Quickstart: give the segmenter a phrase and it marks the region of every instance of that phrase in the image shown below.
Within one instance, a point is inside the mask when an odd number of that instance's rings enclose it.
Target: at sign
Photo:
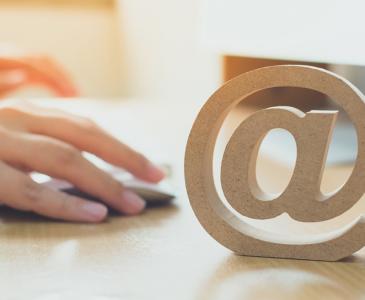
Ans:
[[[358,141],[358,154],[352,174],[346,183],[338,190],[328,195],[321,194],[320,184],[333,128],[336,119],[337,111],[311,111],[306,114],[292,107],[274,107],[257,112],[242,122],[233,134],[227,145],[223,158],[221,170],[222,187],[227,201],[236,212],[248,217],[258,219],[272,218],[286,212],[295,220],[306,222],[317,222],[331,219],[343,213],[353,206],[364,194],[365,182],[365,99],[361,92],[346,80],[326,70],[307,66],[283,65],[258,69],[241,75],[230,81],[214,93],[201,110],[192,128],[187,145],[185,159],[185,173],[186,185],[191,205],[198,219],[207,232],[220,243],[239,254],[258,256],[322,260],[337,260],[350,255],[365,246],[365,217],[361,217],[341,230],[304,239],[300,237],[292,238],[284,238],[254,227],[245,222],[229,209],[219,197],[213,179],[213,152],[218,133],[226,116],[233,107],[255,92],[273,87],[295,87],[311,89],[329,96],[334,101],[348,114],[356,130]],[[295,138],[298,150],[296,164],[293,175],[285,191],[279,196],[271,195],[261,190],[257,183],[255,174],[257,153],[261,142],[267,132],[274,128],[283,128],[292,133]]]

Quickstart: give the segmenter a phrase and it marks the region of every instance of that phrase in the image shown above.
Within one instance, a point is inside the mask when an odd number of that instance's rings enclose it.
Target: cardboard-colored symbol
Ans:
[[[365,245],[365,217],[361,216],[351,224],[337,231],[313,236],[309,238],[276,236],[272,233],[252,226],[238,216],[241,215],[256,219],[266,219],[275,217],[286,212],[295,220],[306,222],[318,222],[334,218],[351,208],[364,195],[365,173],[365,98],[359,90],[346,80],[326,70],[308,66],[290,65],[282,65],[258,69],[241,75],[230,81],[215,92],[202,108],[190,132],[185,155],[185,177],[190,203],[199,221],[209,234],[223,245],[241,255],[319,260],[335,261],[352,254]],[[273,87],[295,87],[311,89],[326,95],[343,108],[350,118],[357,132],[358,152],[354,168],[347,182],[335,192],[324,195],[319,189],[333,127],[337,116],[337,111],[311,111],[306,114],[292,107],[276,107],[265,109],[255,113],[242,122],[234,132],[226,147],[223,157],[221,169],[222,190],[231,208],[219,197],[213,178],[213,154],[217,137],[224,120],[233,107],[255,92]],[[257,183],[255,170],[258,150],[262,140],[269,130],[275,128],[284,128],[294,135],[297,145],[297,160],[292,177],[285,191],[279,195],[271,195],[262,190]]]

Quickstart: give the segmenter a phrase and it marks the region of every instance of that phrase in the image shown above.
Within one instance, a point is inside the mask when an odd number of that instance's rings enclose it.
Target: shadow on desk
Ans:
[[[124,216],[112,211],[106,221],[98,224],[94,224],[76,223],[54,220],[28,212],[24,212],[5,207],[0,207],[0,234],[7,239],[19,239],[24,238],[37,240],[38,239],[58,239],[62,240],[86,237],[90,235],[94,237],[98,235],[106,236],[140,228],[148,228],[161,226],[166,220],[172,218],[179,210],[174,203],[162,206],[153,206],[149,207],[141,215],[135,216]]]

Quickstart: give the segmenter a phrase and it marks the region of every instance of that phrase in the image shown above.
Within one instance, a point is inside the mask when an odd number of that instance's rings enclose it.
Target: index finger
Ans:
[[[114,165],[124,168],[137,177],[150,182],[159,182],[164,176],[164,172],[141,154],[123,143],[105,131],[93,122],[87,119],[69,115],[51,116],[45,113],[42,117],[36,116],[29,124],[29,130],[34,133],[46,135],[62,140],[70,144],[83,151],[89,152],[94,154],[106,161]]]

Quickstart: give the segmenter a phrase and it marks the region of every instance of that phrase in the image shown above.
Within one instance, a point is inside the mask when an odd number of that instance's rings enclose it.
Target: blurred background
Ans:
[[[263,66],[287,63],[303,63],[318,66],[332,70],[352,81],[361,89],[365,90],[365,43],[363,39],[363,14],[365,3],[358,1],[322,0],[293,1],[283,0],[274,1],[220,0],[153,0],[0,0],[0,48],[18,47],[26,52],[43,54],[52,57],[64,67],[78,86],[81,96],[99,100],[112,99],[119,101],[129,98],[142,98],[151,101],[158,99],[188,103],[203,104],[212,92],[224,82],[244,72]],[[256,95],[247,103],[261,107],[289,104],[305,111],[315,108],[334,108],[334,104],[323,96],[310,91],[281,88]],[[330,149],[329,161],[341,162],[353,161],[356,155],[356,134],[346,115],[342,113],[333,142],[338,144]],[[38,87],[27,87],[19,90],[11,96],[30,98],[50,97],[50,92]],[[284,151],[274,146],[293,142],[287,133],[275,137],[276,143],[263,144],[271,154]]]
[[[204,98],[219,85],[219,57],[199,47],[198,30],[200,21],[198,0],[177,1],[159,0],[154,1],[138,0],[17,0],[0,0],[0,42],[16,46],[31,52],[49,55],[61,63],[70,73],[81,91],[82,96],[97,98],[119,98],[129,96],[157,98],[162,97],[174,98],[178,95],[180,99]],[[26,88],[27,92],[22,91],[22,95],[40,96],[45,94],[45,91]]]
[[[365,63],[362,13],[365,7],[361,1],[315,1],[295,2],[284,0],[275,1],[217,0],[153,0],[0,0],[0,44],[13,45],[26,51],[49,55],[61,63],[70,73],[80,89],[82,96],[98,98],[119,98],[127,96],[182,98],[188,100],[204,99],[224,81],[245,71],[259,66],[293,61],[319,64],[343,74],[361,88],[364,86],[364,71],[362,67],[355,67]],[[46,92],[27,89],[26,95],[39,96]]]

